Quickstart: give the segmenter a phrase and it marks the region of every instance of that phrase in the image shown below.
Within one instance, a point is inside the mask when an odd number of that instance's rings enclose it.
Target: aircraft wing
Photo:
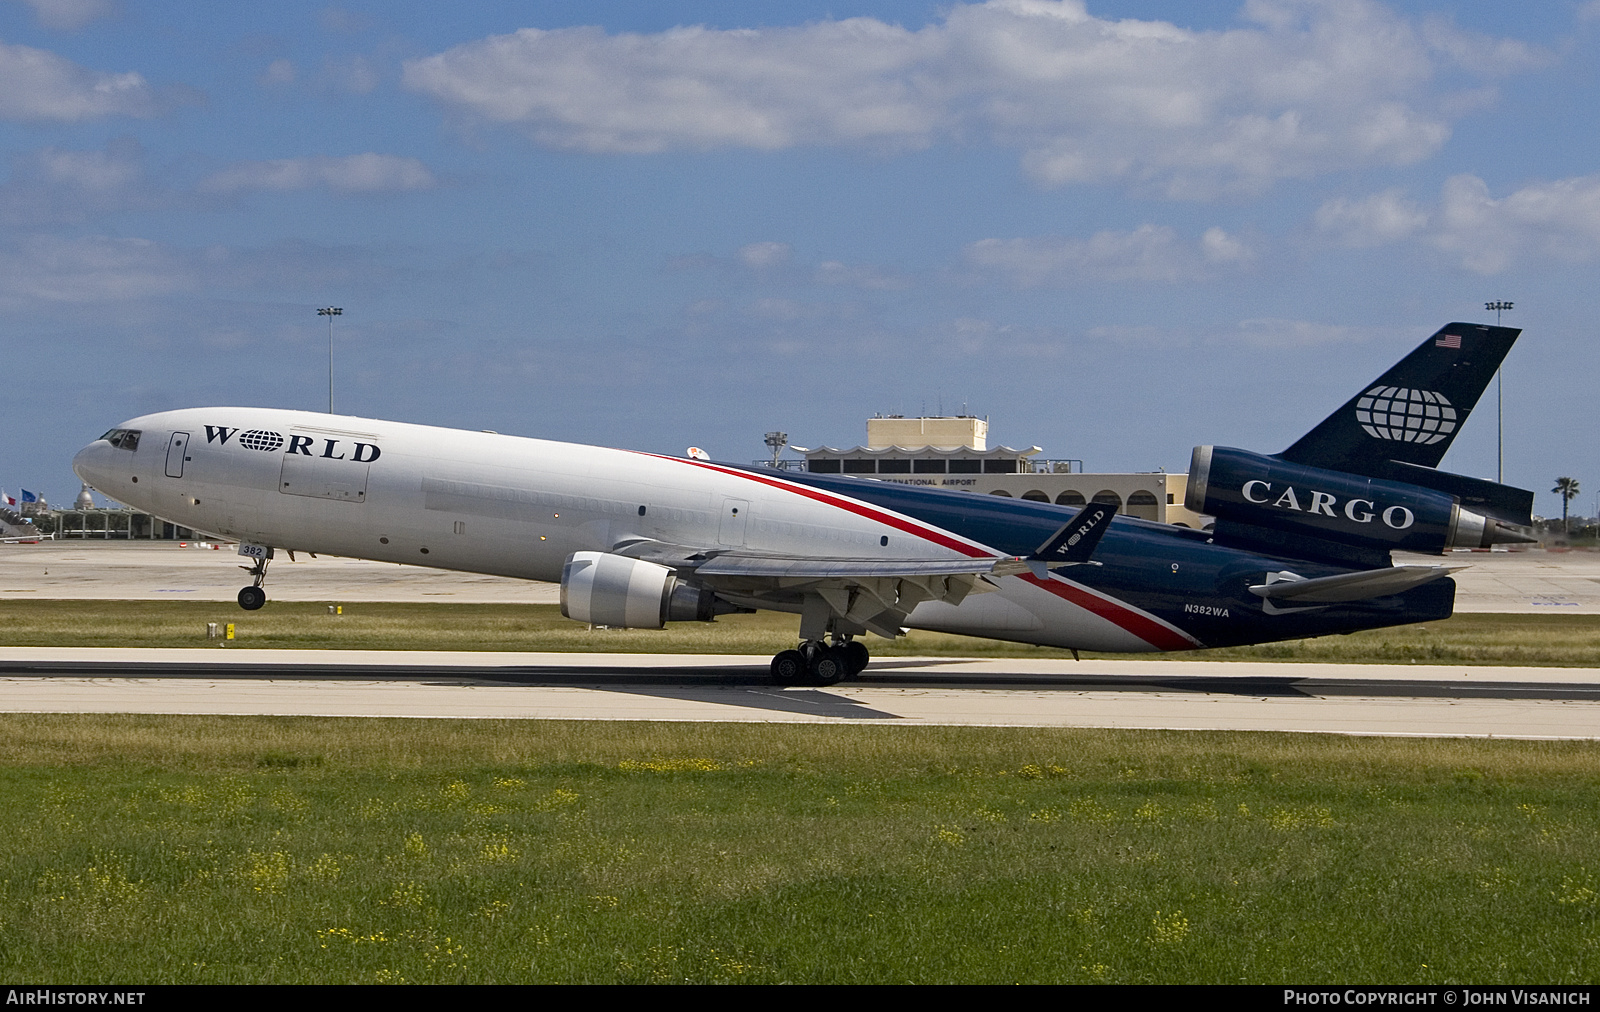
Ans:
[[[728,553],[717,555],[695,568],[696,575],[702,577],[717,576],[768,577],[783,580],[808,580],[953,576],[958,575],[997,576],[1014,575],[1028,570],[1021,560],[1005,558],[911,561],[891,561],[856,559],[824,559],[777,557]]]
[[[1015,575],[1029,570],[1024,559],[1010,557],[922,560],[890,560],[778,555],[723,548],[706,549],[635,538],[614,546],[611,552],[680,570],[690,570],[698,577],[745,577],[790,580],[809,580],[954,576],[958,575],[995,576]]]
[[[971,594],[995,590],[995,585],[986,578],[1020,574],[1029,570],[1021,558],[993,557],[958,559],[899,560],[789,556],[724,548],[706,549],[638,539],[613,546],[613,553],[659,564],[688,574],[729,600],[742,605],[802,611],[803,617],[819,611],[818,620],[825,623],[829,613],[848,626],[894,638],[908,613],[919,603],[933,599],[957,605]]]

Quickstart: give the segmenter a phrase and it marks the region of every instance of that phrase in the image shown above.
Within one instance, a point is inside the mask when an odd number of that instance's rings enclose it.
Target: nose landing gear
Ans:
[[[266,603],[267,597],[262,587],[265,578],[267,566],[273,555],[272,548],[266,548],[262,555],[255,556],[255,565],[239,567],[254,577],[252,585],[242,588],[237,595],[238,604],[243,610],[252,611],[260,609]]]

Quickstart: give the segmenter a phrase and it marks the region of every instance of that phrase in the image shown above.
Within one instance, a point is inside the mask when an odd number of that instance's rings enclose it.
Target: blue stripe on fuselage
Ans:
[[[1070,579],[1156,615],[1214,646],[1304,637],[1446,618],[1453,612],[1454,581],[1444,579],[1389,597],[1268,617],[1248,588],[1270,570],[1290,569],[1307,578],[1352,571],[1323,563],[1261,554],[1211,543],[1208,532],[1118,515],[1093,554],[1098,566],[1081,565],[1059,570]],[[1081,508],[970,492],[928,488],[870,479],[718,464],[728,468],[845,495],[905,515],[1011,555],[1029,556]],[[1227,609],[1227,617],[1187,610],[1197,606]]]

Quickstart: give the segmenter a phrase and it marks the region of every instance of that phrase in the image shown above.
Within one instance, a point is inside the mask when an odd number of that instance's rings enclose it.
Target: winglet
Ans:
[[[1027,561],[1035,576],[1043,579],[1049,564],[1063,564],[1067,565],[1090,564],[1090,557],[1108,528],[1117,511],[1114,505],[1091,502],[1039,547]]]

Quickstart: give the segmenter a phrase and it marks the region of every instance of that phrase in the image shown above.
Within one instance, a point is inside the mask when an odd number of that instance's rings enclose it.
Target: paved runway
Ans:
[[[1138,660],[1108,661],[889,659],[874,662],[862,680],[824,689],[782,689],[766,683],[767,657],[247,650],[223,647],[191,650],[0,649],[0,711],[279,714],[724,721],[771,721],[1308,731],[1363,734],[1600,738],[1600,669],[1321,665]],[[0,599],[190,599],[230,601],[244,581],[231,545],[215,550],[162,543],[59,542],[0,546]],[[310,601],[426,601],[555,603],[555,585],[359,560],[282,556],[274,561],[268,588],[275,599]],[[1600,553],[1452,553],[1445,562],[1470,566],[1458,575],[1458,611],[1600,614]]]
[[[0,648],[0,712],[98,712],[844,723],[1305,731],[1346,734],[1590,739],[1600,737],[1600,669],[1124,661],[986,660],[896,658],[875,662],[861,680],[822,689],[780,688],[766,683],[766,657],[438,652]]]

